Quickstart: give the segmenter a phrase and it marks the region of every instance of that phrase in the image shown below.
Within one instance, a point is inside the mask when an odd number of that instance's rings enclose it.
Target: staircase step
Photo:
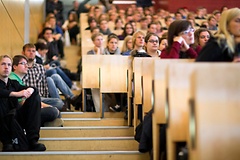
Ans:
[[[86,137],[84,138],[40,138],[39,142],[45,144],[48,151],[61,151],[59,150],[66,151],[114,151],[118,150],[125,151],[134,151],[138,150],[138,142],[133,139],[135,138],[131,137]]]
[[[100,118],[101,116],[101,114],[97,112],[61,112],[62,118]],[[104,112],[104,118],[124,118],[125,113],[123,112]]]
[[[106,118],[100,119],[102,118],[62,118],[64,121],[64,126],[126,126],[128,125],[127,120],[125,120],[122,118]]]
[[[41,160],[79,160],[124,160],[122,159],[131,160],[149,160],[149,154],[147,153],[142,154],[137,151],[47,151],[43,152],[0,152],[0,159],[5,160],[30,160],[34,159]]]
[[[115,137],[121,137],[132,136],[134,135],[134,131],[133,127],[123,126],[94,126],[90,127],[84,126],[86,127],[42,127],[40,131],[40,137],[43,138],[50,137],[48,138],[57,137],[55,138],[64,137]]]

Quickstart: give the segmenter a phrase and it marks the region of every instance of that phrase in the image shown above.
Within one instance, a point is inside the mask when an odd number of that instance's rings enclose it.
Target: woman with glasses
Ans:
[[[159,57],[161,52],[158,49],[160,44],[160,40],[157,34],[153,33],[149,33],[145,38],[145,49],[148,55],[150,55],[152,57]]]
[[[198,54],[199,54],[199,53],[201,50],[206,44],[210,38],[211,37],[211,33],[208,29],[204,28],[201,28],[197,29],[194,33],[194,37],[195,41],[193,45],[192,46]]]
[[[178,20],[173,22],[172,22],[169,28],[168,33],[168,38],[167,36],[168,43],[168,47],[162,51],[161,55],[159,56],[162,58],[195,58],[197,57],[197,53],[194,49],[189,46],[194,43],[194,30],[190,22],[186,20]]]
[[[205,47],[202,49],[196,61],[212,61],[210,62],[223,61],[227,62],[236,61],[240,61],[239,55],[240,53],[240,9],[238,8],[232,8],[222,13],[219,23],[219,27],[217,33],[211,38],[209,40]]]

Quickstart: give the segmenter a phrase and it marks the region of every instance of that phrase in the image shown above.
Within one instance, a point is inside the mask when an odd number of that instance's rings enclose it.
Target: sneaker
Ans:
[[[77,86],[76,82],[73,82],[71,89],[72,90],[77,90],[77,91],[81,89]]]
[[[36,142],[36,143],[31,144],[30,147],[29,151],[45,151],[46,149],[45,145],[41,143]]]
[[[57,118],[54,120],[49,122],[45,122],[44,125],[44,127],[63,127],[64,122],[61,118]]]
[[[110,111],[111,110],[114,112],[120,112],[121,111],[121,107],[118,105],[114,105],[116,106],[110,107]]]

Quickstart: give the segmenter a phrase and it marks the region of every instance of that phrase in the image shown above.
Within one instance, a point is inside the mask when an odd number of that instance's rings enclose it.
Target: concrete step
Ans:
[[[41,138],[40,137],[39,142],[45,144],[46,147],[48,151],[98,151],[114,151],[118,150],[123,151],[134,151],[138,150],[138,142],[133,139],[135,138],[131,137],[96,137],[72,138],[67,138],[63,137],[65,138]]]
[[[101,116],[101,114],[97,112],[61,112],[62,116],[62,118],[100,118]],[[123,112],[105,112],[104,114],[104,118],[124,118],[125,113]]]
[[[43,138],[50,138],[57,137],[55,138],[62,137],[121,137],[132,136],[134,135],[134,131],[133,127],[123,126],[94,126],[90,127],[84,126],[86,127],[42,127],[40,131],[40,137]]]
[[[47,151],[43,152],[0,152],[0,159],[3,160],[31,160],[35,159],[40,160],[149,160],[149,154],[147,153],[142,154],[137,151]]]
[[[64,121],[64,127],[73,126],[126,126],[128,125],[127,120],[125,120],[122,118],[102,118],[104,119],[98,118],[62,118]]]

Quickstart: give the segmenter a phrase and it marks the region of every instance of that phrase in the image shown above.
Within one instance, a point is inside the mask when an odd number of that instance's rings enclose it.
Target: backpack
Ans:
[[[15,151],[27,151],[29,148],[28,141],[23,129],[22,128],[19,124],[15,118],[13,118],[11,124],[11,131],[12,141],[13,147]]]
[[[86,111],[89,112],[96,112],[95,109],[95,108],[92,97],[91,89],[86,89]]]
[[[11,133],[11,138],[13,147],[15,151],[27,151],[29,148],[29,146],[27,138],[25,133],[24,132],[24,131],[18,122],[15,117],[16,111],[16,109],[12,109],[7,115],[4,119],[5,123],[3,123],[4,127],[2,128],[6,128],[9,132],[10,135]]]

